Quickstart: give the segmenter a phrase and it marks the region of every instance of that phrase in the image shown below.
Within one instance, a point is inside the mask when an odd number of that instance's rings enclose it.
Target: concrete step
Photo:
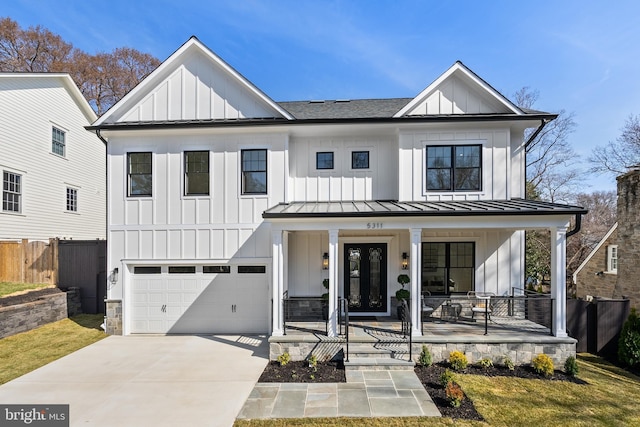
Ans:
[[[399,342],[397,343],[377,343],[373,344],[369,343],[357,343],[349,345],[349,356],[359,358],[381,358],[397,359],[407,355],[409,350],[408,348],[408,344],[404,342]],[[346,345],[342,348],[346,351]]]
[[[366,370],[413,370],[415,366],[414,362],[405,360],[388,358],[356,357],[349,357],[349,361],[344,361],[345,371]]]

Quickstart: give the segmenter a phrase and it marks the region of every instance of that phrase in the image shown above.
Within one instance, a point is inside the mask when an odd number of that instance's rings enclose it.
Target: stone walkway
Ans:
[[[315,417],[395,417],[418,416],[440,416],[439,411],[413,371],[407,370],[361,370],[359,371],[346,371],[347,383],[257,383],[239,414],[238,419],[292,418]]]

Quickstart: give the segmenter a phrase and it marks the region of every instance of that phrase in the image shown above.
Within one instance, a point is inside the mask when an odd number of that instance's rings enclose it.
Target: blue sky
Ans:
[[[14,0],[3,4],[0,15],[11,17],[23,27],[42,25],[90,54],[128,45],[164,60],[193,34],[276,101],[311,99],[346,99],[415,96],[458,59],[508,97],[525,85],[538,90],[540,95],[536,108],[547,111],[565,110],[575,114],[577,129],[570,140],[584,162],[593,147],[615,139],[629,114],[640,114],[640,2],[631,0],[602,2],[592,1],[386,1],[366,0],[356,1],[158,0],[152,2],[131,0]],[[590,177],[588,190],[615,190],[615,178],[608,176]]]

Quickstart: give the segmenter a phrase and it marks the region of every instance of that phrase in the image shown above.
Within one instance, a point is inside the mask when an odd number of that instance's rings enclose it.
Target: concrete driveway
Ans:
[[[70,426],[231,426],[266,364],[268,357],[267,337],[226,336],[111,336],[8,383],[0,387],[0,404],[70,404]]]

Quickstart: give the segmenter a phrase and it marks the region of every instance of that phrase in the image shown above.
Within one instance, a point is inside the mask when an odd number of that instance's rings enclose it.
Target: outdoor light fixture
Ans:
[[[329,266],[329,254],[325,252],[323,255],[322,260],[322,268],[323,270],[327,270]]]
[[[401,265],[403,270],[407,270],[408,268],[408,254],[405,252],[403,252],[402,255],[402,261]]]
[[[117,283],[118,279],[118,276],[119,270],[117,267],[112,270],[112,271],[109,278],[110,282],[115,285]]]

